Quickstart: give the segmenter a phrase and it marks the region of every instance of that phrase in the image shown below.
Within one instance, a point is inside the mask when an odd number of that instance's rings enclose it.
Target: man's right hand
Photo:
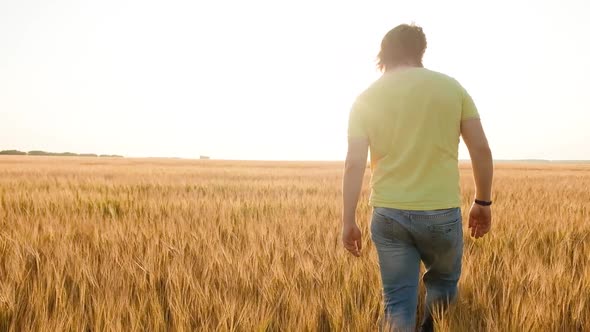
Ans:
[[[473,203],[470,210],[469,217],[469,223],[468,227],[470,228],[472,237],[478,238],[482,237],[490,231],[491,227],[492,214],[490,206],[483,206]]]

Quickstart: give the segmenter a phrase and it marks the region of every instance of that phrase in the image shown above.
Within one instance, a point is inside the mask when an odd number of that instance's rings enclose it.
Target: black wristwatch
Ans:
[[[479,205],[484,206],[490,206],[492,203],[492,201],[486,201],[475,199],[474,202]]]

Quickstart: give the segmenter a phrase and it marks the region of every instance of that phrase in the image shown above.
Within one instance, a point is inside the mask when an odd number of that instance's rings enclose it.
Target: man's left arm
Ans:
[[[359,257],[362,247],[361,232],[356,223],[355,216],[365,171],[367,166],[367,161],[369,142],[367,138],[363,137],[349,137],[348,142],[348,150],[345,163],[343,182],[343,201],[342,224],[342,238],[344,247],[355,256]]]

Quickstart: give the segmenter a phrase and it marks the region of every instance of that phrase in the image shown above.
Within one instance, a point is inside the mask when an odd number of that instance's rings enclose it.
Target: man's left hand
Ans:
[[[342,231],[342,239],[344,247],[351,253],[356,257],[360,257],[362,247],[361,236],[361,232],[355,222],[350,224],[344,224]]]

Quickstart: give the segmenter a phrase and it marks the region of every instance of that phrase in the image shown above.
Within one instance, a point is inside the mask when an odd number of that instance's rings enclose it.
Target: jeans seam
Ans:
[[[430,215],[413,214],[409,215],[410,219],[414,222],[414,218],[419,219],[433,219],[451,216],[452,215],[458,211],[453,210],[445,213],[444,214]]]

